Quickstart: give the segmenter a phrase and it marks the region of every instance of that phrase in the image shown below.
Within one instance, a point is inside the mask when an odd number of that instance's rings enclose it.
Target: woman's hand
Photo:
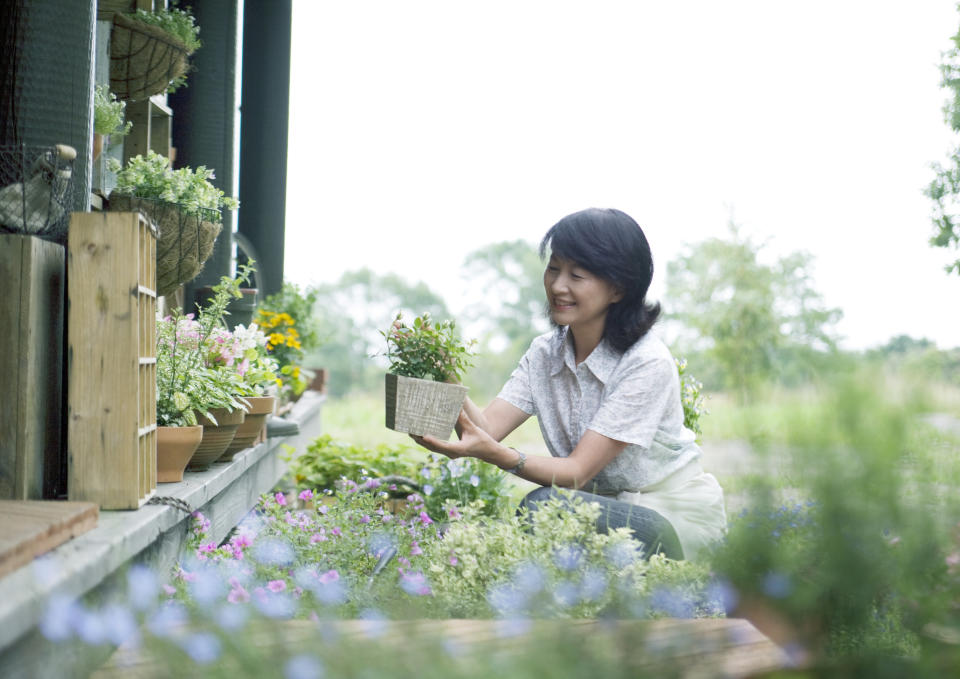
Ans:
[[[457,431],[460,438],[456,441],[446,441],[430,436],[423,436],[411,435],[412,439],[420,445],[433,452],[442,454],[453,459],[464,457],[472,457],[491,462],[491,458],[501,445],[470,419],[465,410],[461,410],[457,422]]]

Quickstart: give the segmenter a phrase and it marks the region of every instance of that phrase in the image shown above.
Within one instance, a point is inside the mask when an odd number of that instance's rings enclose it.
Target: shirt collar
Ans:
[[[584,362],[588,368],[602,383],[606,384],[613,370],[621,358],[621,354],[615,351],[609,344],[606,339],[602,340]],[[576,362],[574,349],[568,326],[562,326],[558,332],[558,345],[560,356],[562,360],[554,362],[554,367],[550,374],[558,374],[565,365],[572,373],[576,374]]]

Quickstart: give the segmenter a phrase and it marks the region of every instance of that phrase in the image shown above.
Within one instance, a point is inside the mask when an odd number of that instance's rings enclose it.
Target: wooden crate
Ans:
[[[150,223],[137,212],[73,213],[67,249],[68,303],[68,498],[74,500],[95,502],[103,509],[135,509],[145,502],[156,489],[156,233]]]
[[[0,499],[36,500],[53,496],[59,484],[61,451],[64,270],[64,246],[27,235],[0,234],[0,345],[5,349],[0,354],[0,372],[5,386],[0,391]]]

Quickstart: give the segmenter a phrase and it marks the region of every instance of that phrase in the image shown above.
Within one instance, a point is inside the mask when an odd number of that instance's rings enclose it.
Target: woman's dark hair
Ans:
[[[623,292],[623,298],[609,307],[603,336],[619,351],[624,352],[651,329],[660,314],[660,304],[647,304],[646,295],[653,276],[653,263],[649,244],[640,226],[628,215],[620,210],[589,208],[564,217],[547,232],[540,244],[539,251],[541,258],[545,258],[548,250],[556,257],[572,261],[593,274],[611,283]]]

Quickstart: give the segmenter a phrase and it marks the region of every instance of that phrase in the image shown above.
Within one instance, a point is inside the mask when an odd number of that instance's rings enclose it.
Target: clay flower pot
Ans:
[[[266,425],[266,418],[273,413],[275,408],[276,398],[271,396],[264,397],[245,397],[249,404],[245,411],[245,418],[238,428],[232,442],[228,446],[225,452],[217,461],[222,462],[231,461],[237,452],[255,445]]]
[[[216,419],[216,424],[204,416],[198,414],[198,421],[203,427],[203,438],[195,453],[188,464],[187,469],[193,471],[202,471],[208,469],[225,451],[232,441],[237,429],[244,420],[246,414],[242,408],[231,412],[223,408],[211,409],[211,415]]]
[[[183,480],[184,469],[200,444],[203,433],[203,426],[197,425],[184,427],[171,427],[161,426],[157,428],[157,482],[179,482]]]

